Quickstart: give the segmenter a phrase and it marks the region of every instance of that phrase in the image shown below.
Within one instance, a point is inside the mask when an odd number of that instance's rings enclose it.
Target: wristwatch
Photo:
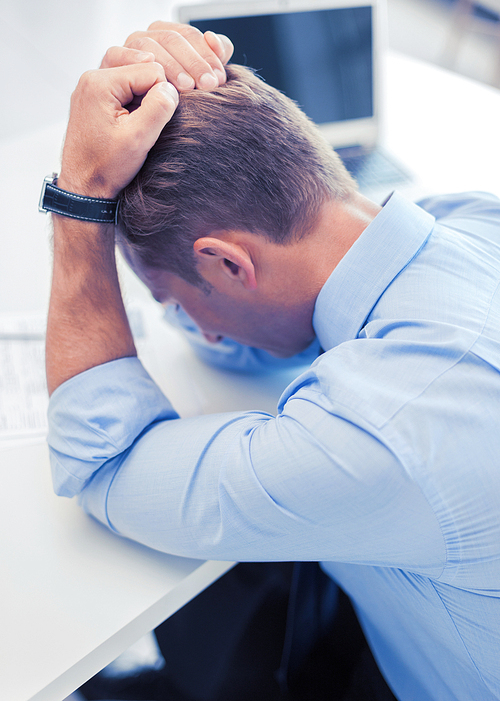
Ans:
[[[45,213],[49,211],[65,216],[82,220],[101,223],[117,223],[118,199],[103,199],[84,196],[69,192],[57,187],[57,174],[53,173],[44,179],[39,204],[39,211]]]

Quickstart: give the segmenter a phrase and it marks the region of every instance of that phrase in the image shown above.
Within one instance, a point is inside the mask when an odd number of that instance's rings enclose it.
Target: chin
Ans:
[[[275,349],[277,348],[270,349],[266,348],[265,350],[272,356],[281,359],[285,359],[290,358],[304,351],[311,344],[307,342],[307,344],[299,348],[283,348]]]
[[[286,359],[291,358],[305,351],[313,342],[315,338],[314,331],[310,335],[302,334],[299,338],[298,336],[286,337],[284,334],[282,338],[277,337],[269,340],[270,341],[276,340],[276,345],[272,346],[270,342],[266,348],[263,344],[261,347],[272,356],[281,359]]]
[[[292,351],[278,350],[274,350],[276,349],[271,350],[265,349],[269,354],[270,355],[276,358],[283,359],[289,358],[294,356],[296,353]]]

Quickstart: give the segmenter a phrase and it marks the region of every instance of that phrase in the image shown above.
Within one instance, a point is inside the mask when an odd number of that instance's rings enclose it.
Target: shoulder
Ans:
[[[434,216],[439,220],[459,217],[474,218],[479,214],[486,214],[498,222],[500,219],[500,200],[496,195],[489,193],[477,191],[456,193],[434,196],[423,199],[417,202],[419,206]]]

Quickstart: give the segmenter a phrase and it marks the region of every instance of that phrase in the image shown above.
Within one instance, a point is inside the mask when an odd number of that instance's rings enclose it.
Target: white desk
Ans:
[[[0,452],[2,483],[0,506],[2,575],[0,579],[0,698],[9,701],[60,701],[63,697],[219,576],[229,565],[222,563],[203,563],[166,556],[117,537],[81,513],[76,504],[52,495],[45,446],[33,446],[10,452]],[[500,194],[500,138],[500,93],[427,65],[393,54],[387,63],[386,108],[388,115],[385,138],[388,147],[410,165],[431,190],[485,189]],[[36,210],[41,180],[56,165],[63,125],[57,125],[0,147],[0,192],[2,197],[0,239],[0,311],[43,309],[49,296],[49,252],[46,220]],[[157,325],[154,308],[140,284],[125,274],[129,295],[144,304],[158,352],[146,361],[181,414],[248,408],[273,409],[278,395],[293,373],[284,373],[258,380],[204,368],[175,334]],[[174,366],[175,375],[164,370]]]
[[[73,501],[58,498],[52,493],[46,445],[34,445],[0,453],[0,472],[1,478],[0,517],[2,574],[1,579],[0,698],[10,701],[59,701],[215,580],[230,567],[229,563],[202,562],[168,556],[117,537],[92,519],[86,517]]]
[[[392,52],[385,63],[384,108],[386,116],[383,132],[383,139],[388,148],[412,168],[427,192],[444,193],[472,190],[488,191],[500,196],[500,91],[432,65]]]
[[[0,699],[11,701],[59,701],[114,659],[134,642],[161,623],[231,567],[233,563],[196,561],[162,554],[117,536],[83,513],[75,501],[56,497],[52,491],[47,446],[41,444],[0,451],[0,558],[3,574],[0,580]],[[144,358],[145,364],[167,393],[182,415],[251,408],[274,409],[281,390],[294,378],[290,371],[259,378],[223,373],[206,367],[195,358],[183,338],[162,322],[155,304],[145,307],[145,320],[155,350]]]

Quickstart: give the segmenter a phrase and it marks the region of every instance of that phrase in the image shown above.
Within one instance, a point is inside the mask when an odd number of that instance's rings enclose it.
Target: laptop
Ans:
[[[379,61],[384,31],[384,0],[252,0],[183,5],[177,8],[177,20],[195,26],[203,32],[209,30],[229,36],[236,48],[231,61],[251,67],[270,84],[294,99],[318,126],[329,143],[338,152],[348,169],[356,179],[362,192],[376,201],[381,201],[395,189],[410,191],[413,179],[410,172],[379,146],[380,102]]]

